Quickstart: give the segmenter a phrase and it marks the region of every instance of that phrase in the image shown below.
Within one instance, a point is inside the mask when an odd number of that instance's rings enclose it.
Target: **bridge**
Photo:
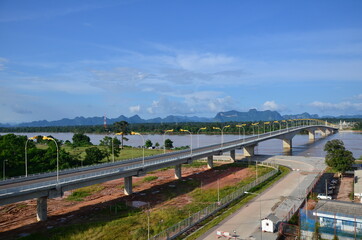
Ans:
[[[309,140],[315,141],[316,131],[320,131],[323,137],[334,133],[339,130],[333,126],[310,121],[306,121],[305,125],[291,127],[269,132],[250,136],[244,138],[203,147],[157,155],[149,157],[101,164],[60,171],[59,173],[55,172],[31,175],[25,177],[21,177],[0,181],[0,206],[3,205],[35,198],[37,199],[37,221],[45,221],[47,218],[47,199],[52,198],[61,197],[67,191],[120,178],[124,178],[124,193],[128,195],[132,194],[132,177],[137,176],[142,176],[148,173],[162,168],[175,166],[175,179],[181,179],[182,164],[188,164],[196,160],[203,158],[207,158],[208,169],[213,167],[213,156],[217,155],[221,155],[226,152],[230,152],[230,157],[235,161],[235,153],[237,149],[243,149],[245,156],[253,156],[255,147],[261,142],[271,139],[281,139],[285,150],[290,150],[292,147],[292,140],[295,135],[302,131],[308,131]],[[313,126],[311,123],[318,124]]]

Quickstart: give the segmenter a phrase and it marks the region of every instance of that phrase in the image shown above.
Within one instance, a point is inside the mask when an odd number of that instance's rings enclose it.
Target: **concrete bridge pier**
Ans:
[[[292,149],[292,138],[288,139],[283,139],[283,146],[284,150]]]
[[[213,156],[211,155],[212,156],[208,156],[207,159],[207,166],[209,169],[213,168]]]
[[[230,152],[230,156],[233,161],[235,162],[236,160],[236,151],[235,150],[231,150]]]
[[[315,141],[315,130],[310,130],[308,131],[309,135],[309,140],[311,141]]]
[[[132,193],[132,176],[128,176],[130,177],[125,177],[124,180],[124,191],[125,195],[131,195]]]
[[[246,157],[248,157],[256,155],[254,153],[254,147],[255,149],[256,145],[251,145],[249,146],[245,146],[243,149],[245,158]]]
[[[43,197],[37,198],[37,221],[46,221],[47,219],[47,196]]]
[[[181,165],[182,164],[177,164],[179,165],[175,165],[175,178],[177,179],[181,179],[182,178]]]

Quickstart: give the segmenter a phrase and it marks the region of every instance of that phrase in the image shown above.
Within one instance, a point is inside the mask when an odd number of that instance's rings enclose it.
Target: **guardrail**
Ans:
[[[65,174],[101,168],[111,166],[115,166],[116,168],[93,173],[83,174],[72,177],[60,179],[59,182],[53,180],[35,184],[32,184],[20,187],[0,190],[0,196],[1,196],[22,191],[27,191],[43,187],[49,187],[51,186],[56,187],[57,185],[64,184],[78,180],[83,180],[92,177],[105,175],[109,174],[110,175],[137,168],[141,169],[148,166],[151,166],[168,162],[178,161],[182,159],[193,158],[212,152],[218,151],[222,152],[226,149],[235,148],[255,142],[266,140],[275,136],[281,135],[287,132],[304,129],[312,126],[303,126],[301,127],[294,127],[257,135],[259,137],[255,139],[256,135],[243,139],[234,140],[223,144],[223,146],[216,144],[197,149],[200,149],[219,146],[221,147],[205,151],[195,152],[191,155],[189,150],[185,150],[157,155],[155,156],[170,156],[170,158],[152,161],[149,161],[156,157],[154,156],[144,157],[145,164],[136,164],[129,166],[122,167],[120,165],[134,162],[134,163],[142,161],[142,158],[138,158],[110,163],[106,163],[83,167],[82,168],[68,169],[60,171],[60,175]],[[20,182],[24,180],[29,180],[47,177],[56,176],[56,172],[49,173],[37,174],[31,176],[11,179],[0,182],[0,186],[11,183]],[[172,158],[172,155],[177,155],[179,156]],[[178,155],[181,153],[185,153],[186,154]]]
[[[279,172],[276,168],[274,170],[266,174],[252,182],[247,185],[240,188],[239,189],[223,198],[218,202],[211,204],[207,207],[200,211],[194,214],[188,218],[178,223],[158,234],[149,239],[154,240],[174,239],[182,234],[186,232],[194,226],[220,210],[228,205],[235,200],[243,196],[248,191],[258,185],[262,183]],[[266,163],[262,163],[262,165],[271,166],[275,166],[275,164]]]

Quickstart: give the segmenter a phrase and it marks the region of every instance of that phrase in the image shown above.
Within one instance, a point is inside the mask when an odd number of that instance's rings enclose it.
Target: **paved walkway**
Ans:
[[[300,198],[320,170],[324,169],[324,158],[292,156],[276,156],[270,157],[260,156],[256,156],[257,160],[263,160],[269,162],[274,162],[279,164],[288,166],[294,170],[266,191],[262,193],[251,202],[243,207],[206,233],[198,239],[218,239],[215,231],[221,231],[233,233],[235,231],[238,238],[235,239],[275,239],[277,235],[270,233],[261,233],[260,228],[260,219],[267,217],[270,213],[274,213],[279,219],[283,219],[294,205],[298,205],[302,201]]]

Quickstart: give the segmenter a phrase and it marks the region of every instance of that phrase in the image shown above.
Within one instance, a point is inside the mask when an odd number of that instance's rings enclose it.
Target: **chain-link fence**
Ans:
[[[301,239],[307,239],[315,233],[317,224],[318,222],[318,231],[322,238],[328,239],[332,239],[336,234],[339,238],[348,239],[362,239],[362,220],[361,216],[355,216],[337,213],[315,211],[300,209],[300,221]]]
[[[233,201],[243,196],[248,191],[278,173],[278,169],[274,169],[274,170],[266,174],[252,182],[247,185],[240,188],[239,189],[223,198],[218,202],[211,204],[207,207],[200,211],[192,215],[188,218],[178,223],[158,234],[150,238],[152,240],[156,240],[173,239],[187,231],[194,226],[204,220],[229,204]],[[264,165],[270,165],[269,163]]]

